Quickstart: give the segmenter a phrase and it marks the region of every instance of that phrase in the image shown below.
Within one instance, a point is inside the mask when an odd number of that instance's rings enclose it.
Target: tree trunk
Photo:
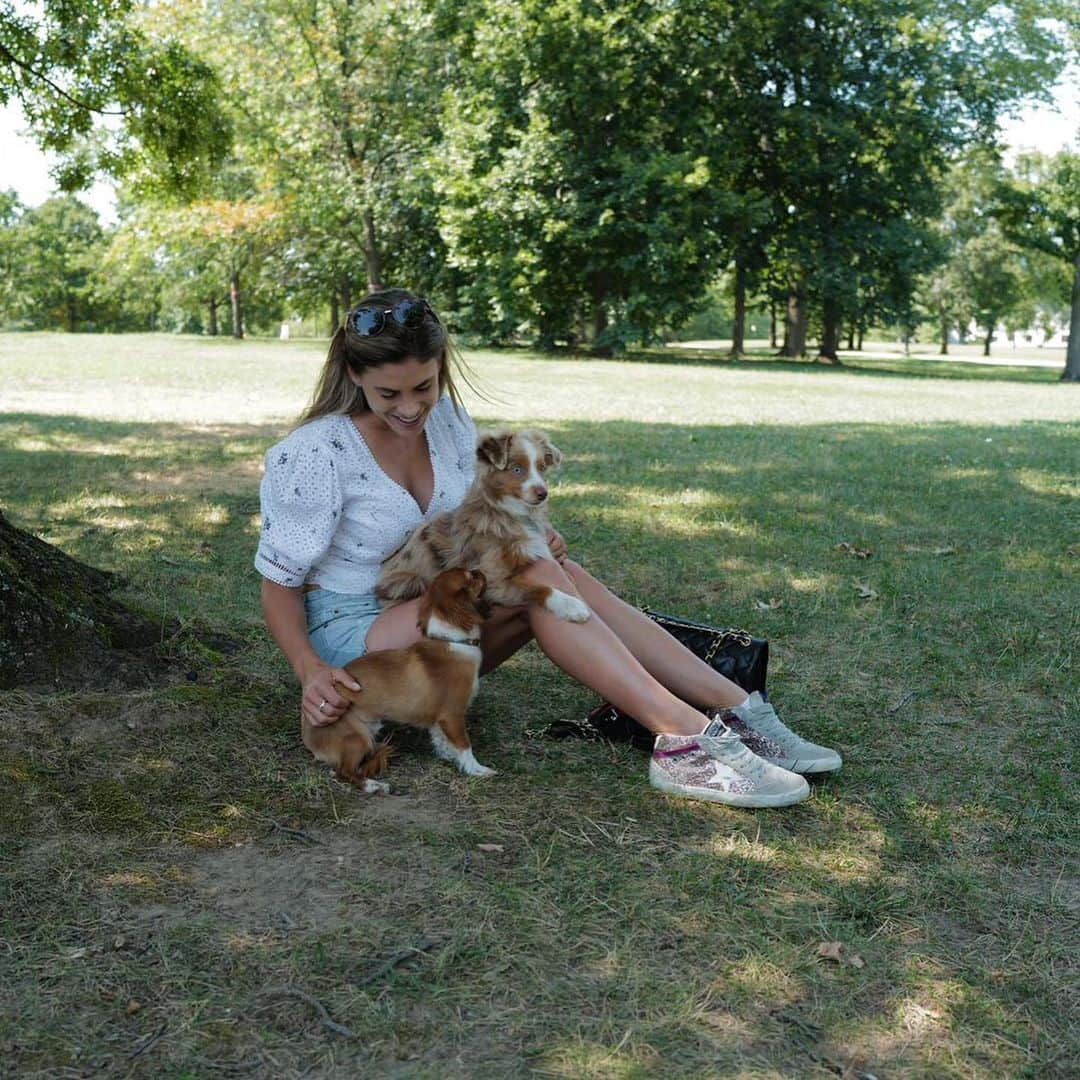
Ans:
[[[840,316],[839,311],[835,303],[827,300],[824,305],[823,316],[823,327],[818,359],[827,361],[834,364],[839,364]]]
[[[770,300],[770,349],[774,350],[778,347],[777,334],[777,307],[775,298]]]
[[[385,287],[382,281],[382,258],[378,247],[377,236],[373,214],[369,207],[363,211],[363,217],[365,237],[365,259],[368,281],[368,292],[380,291]]]
[[[605,272],[600,272],[593,279],[591,295],[591,350],[595,355],[608,356],[613,355],[614,349],[612,344],[599,341],[609,326],[609,317],[607,303],[609,293],[608,278]]]
[[[941,346],[939,351],[939,355],[948,355],[948,350],[949,320],[943,308],[940,313],[940,324]]]
[[[215,297],[211,297],[208,302],[208,332],[209,336],[215,337],[219,335],[218,312],[219,300]]]
[[[857,343],[856,347],[859,352],[863,352],[864,331],[864,327],[860,325],[857,331]]]
[[[848,333],[847,348],[848,351],[855,351],[855,340],[856,330],[854,322],[852,322],[849,327]]]
[[[232,317],[232,336],[237,339],[242,339],[244,335],[242,299],[239,271],[234,271],[230,280],[230,297]]]
[[[996,320],[992,320],[984,340],[983,357],[990,357],[991,353],[991,345],[994,338],[994,331],[996,324]]]
[[[351,284],[347,278],[342,278],[339,284],[339,292],[340,302],[346,314],[353,309]]]
[[[330,335],[333,336],[341,325],[341,312],[337,291],[333,291],[331,297],[331,320]]]
[[[66,689],[96,688],[119,682],[144,681],[161,662],[158,652],[163,627],[113,600],[109,594],[124,583],[113,574],[79,563],[54,547],[9,523],[0,513],[0,689],[47,683],[60,684]]]
[[[785,317],[785,344],[783,355],[792,358],[802,357],[805,353],[808,321],[805,299],[805,283],[800,280],[792,286],[788,296]]]
[[[601,300],[594,304],[592,314],[592,339],[594,344],[606,330],[609,324],[608,315],[605,303]]]
[[[68,332],[75,332],[77,321],[77,312],[76,301],[74,297],[69,295],[66,302],[66,315]]]
[[[1062,380],[1075,382],[1080,381],[1080,253],[1074,260],[1074,274],[1071,298],[1071,310],[1069,336],[1066,352],[1066,362]]]
[[[746,294],[746,273],[744,268],[737,263],[735,272],[734,287],[734,318],[732,334],[732,345],[730,353],[731,358],[736,359],[743,357],[745,352]]]

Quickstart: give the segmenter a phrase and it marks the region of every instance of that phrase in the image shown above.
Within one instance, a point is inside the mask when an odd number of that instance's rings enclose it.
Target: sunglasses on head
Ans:
[[[407,329],[415,329],[421,325],[426,315],[430,315],[437,321],[434,311],[425,298],[403,300],[389,308],[382,308],[362,306],[351,312],[348,318],[353,331],[360,337],[377,336],[386,328],[388,317],[401,327]]]

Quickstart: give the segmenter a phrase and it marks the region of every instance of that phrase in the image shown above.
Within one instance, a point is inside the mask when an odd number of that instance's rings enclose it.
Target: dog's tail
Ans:
[[[422,595],[431,583],[418,569],[407,560],[397,561],[395,557],[386,563],[374,591],[377,598],[385,604],[392,606]]]

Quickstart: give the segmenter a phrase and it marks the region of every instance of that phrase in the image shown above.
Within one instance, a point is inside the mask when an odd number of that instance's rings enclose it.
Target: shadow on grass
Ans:
[[[1067,1075],[1076,1062],[1060,1000],[1068,939],[1072,808],[1067,710],[1076,632],[1074,428],[1062,424],[683,428],[678,425],[574,422],[551,427],[566,456],[552,510],[576,557],[629,599],[762,632],[776,647],[770,685],[783,717],[845,753],[845,769],[790,811],[743,812],[658,798],[643,782],[644,758],[625,748],[528,740],[520,732],[592,704],[530,649],[485,683],[472,722],[480,755],[503,774],[488,785],[466,781],[425,754],[403,753],[393,774],[411,794],[378,805],[329,787],[296,743],[290,676],[261,646],[215,674],[142,701],[8,702],[4,712],[5,831],[17,841],[8,939],[21,941],[28,964],[16,984],[21,1000],[33,999],[41,966],[102,941],[93,964],[61,960],[67,1004],[98,1000],[102,985],[146,1002],[145,1037],[163,1020],[177,1031],[145,1060],[170,1066],[263,1053],[286,1068],[391,1067],[404,1056],[425,1076],[455,1057],[498,1075],[648,1074],[677,1060],[687,1076],[766,1068],[792,1076],[897,1070],[919,1075]],[[124,571],[135,593],[235,629],[257,623],[257,578],[252,568],[260,454],[280,431],[124,424],[22,415],[0,421],[0,499],[14,521],[58,539],[71,554]],[[294,979],[356,1029],[387,1032],[371,1048],[327,1047],[325,1034],[291,1014],[236,1010],[237,998]],[[71,1051],[45,1011],[18,1064],[45,1067]],[[427,936],[441,946],[368,988],[358,975]],[[138,1046],[141,1019],[119,1020],[106,1010],[80,1038],[104,1055],[102,1031]],[[67,890],[43,889],[46,872],[76,874],[78,902],[105,912],[93,923],[73,911]],[[119,929],[151,940],[149,959],[127,966]],[[291,822],[318,843],[268,839],[266,819]],[[819,944],[840,941],[849,961],[818,958]],[[48,942],[36,933],[42,923],[61,928]]]
[[[972,382],[1002,382],[1036,384],[1055,384],[1060,382],[1064,363],[1059,367],[1009,366],[996,358],[993,364],[918,356],[905,357],[900,355],[854,356],[841,353],[839,366],[810,359],[796,360],[779,357],[772,350],[755,349],[734,361],[726,351],[672,346],[635,349],[619,356],[603,357],[572,351],[548,353],[537,353],[523,347],[520,351],[534,361],[583,360],[598,363],[635,363],[672,366],[717,367],[734,370],[748,370],[759,374],[799,372],[809,377],[822,374],[917,379],[937,379]],[[500,352],[513,354],[513,349],[501,347]]]

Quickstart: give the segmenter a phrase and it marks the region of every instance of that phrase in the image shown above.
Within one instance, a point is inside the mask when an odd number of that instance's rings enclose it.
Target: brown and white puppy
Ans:
[[[482,573],[456,568],[441,572],[430,585],[420,607],[418,625],[426,639],[405,648],[369,653],[343,665],[361,688],[358,692],[338,683],[338,691],[352,703],[335,723],[317,727],[304,717],[302,724],[302,740],[317,759],[335,766],[337,777],[370,792],[380,786],[369,779],[385,770],[391,746],[374,741],[384,722],[429,728],[434,749],[438,757],[455,762],[461,771],[473,776],[488,776],[495,773],[474,758],[464,716],[476,693],[481,656],[479,645],[481,626],[489,611],[481,598],[486,583]]]
[[[552,559],[546,538],[548,490],[544,475],[561,462],[561,454],[542,430],[509,431],[503,430],[482,434],[478,441],[475,479],[459,508],[436,516],[414,533],[384,564],[374,593],[389,607],[419,595],[445,566],[465,565],[477,568],[486,577],[485,599],[494,604],[512,606],[534,603],[571,622],[585,622],[591,615],[588,606],[567,592],[525,581],[526,572],[539,559]]]

